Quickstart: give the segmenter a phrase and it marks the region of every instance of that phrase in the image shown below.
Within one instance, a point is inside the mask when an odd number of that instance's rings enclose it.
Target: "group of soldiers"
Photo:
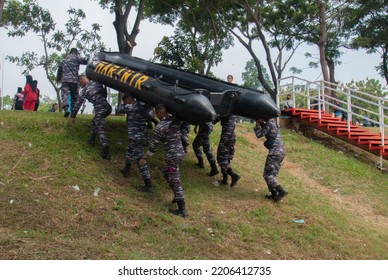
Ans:
[[[186,217],[187,213],[183,188],[180,173],[180,167],[189,146],[188,135],[191,126],[169,114],[164,104],[158,104],[155,108],[138,100],[130,93],[125,93],[122,99],[123,103],[117,107],[118,113],[126,114],[126,121],[128,128],[128,144],[125,157],[125,165],[121,172],[124,177],[128,177],[132,165],[136,165],[145,184],[135,188],[139,191],[149,193],[154,192],[149,168],[147,162],[147,158],[152,157],[156,151],[160,142],[163,146],[165,166],[163,170],[163,175],[174,194],[172,202],[177,204],[177,209],[169,211],[178,216]],[[57,75],[57,82],[61,82],[61,96],[63,101],[64,117],[71,117],[71,122],[74,123],[77,113],[86,98],[94,107],[94,117],[92,121],[92,129],[89,144],[94,145],[98,135],[102,146],[102,159],[111,160],[108,138],[104,130],[105,118],[111,114],[112,108],[107,99],[107,93],[105,87],[97,81],[90,80],[84,75],[78,76],[79,64],[86,64],[86,59],[79,57],[77,49],[73,48],[70,53],[62,62]],[[231,167],[236,139],[235,129],[237,116],[230,115],[219,119],[222,130],[215,160],[209,140],[213,127],[213,122],[202,124],[195,128],[196,136],[192,145],[196,157],[198,161],[197,166],[201,168],[205,168],[201,147],[212,169],[206,175],[215,177],[219,172],[217,162],[223,177],[219,182],[224,185],[228,185],[230,176],[230,188],[234,187],[240,179],[240,175],[236,174]],[[278,128],[274,119],[266,120],[256,120],[254,131],[258,138],[265,136],[267,140],[263,143],[269,151],[266,162],[263,176],[267,183],[270,193],[265,197],[276,202],[281,200],[288,193],[281,186],[276,178],[285,154]],[[154,124],[156,125],[150,140],[148,136],[148,128]],[[232,82],[234,77],[228,75],[227,81]],[[78,83],[82,88],[78,95]],[[148,152],[143,151],[148,143]]]

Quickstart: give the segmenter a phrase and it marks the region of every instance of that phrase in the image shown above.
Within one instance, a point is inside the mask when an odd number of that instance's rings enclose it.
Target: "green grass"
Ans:
[[[233,191],[223,186],[213,187],[213,181],[220,178],[210,178],[204,174],[211,169],[207,164],[205,170],[196,168],[194,154],[190,148],[181,169],[189,216],[185,219],[168,214],[173,194],[162,177],[163,157],[161,150],[152,158],[148,160],[155,189],[153,194],[139,193],[134,189],[141,181],[137,168],[132,168],[129,178],[123,178],[119,171],[123,167],[127,136],[124,117],[108,117],[107,132],[111,145],[112,161],[101,160],[101,146],[90,147],[87,143],[90,131],[91,116],[79,116],[75,125],[71,126],[59,113],[0,111],[0,206],[1,224],[0,231],[1,259],[387,259],[388,221],[388,174],[376,169],[375,164],[351,153],[340,153],[298,133],[282,130],[287,155],[278,178],[290,194],[280,203],[273,203],[264,199],[267,189],[262,173],[267,151],[252,132],[252,124],[238,124],[236,151],[232,166],[242,177]],[[210,139],[215,152],[219,140],[220,128],[218,123]],[[306,224],[295,224],[294,219],[304,219]],[[97,198],[92,194],[97,187],[101,189]],[[192,131],[189,135],[191,143],[195,135]],[[79,192],[73,189],[74,184],[80,186]]]

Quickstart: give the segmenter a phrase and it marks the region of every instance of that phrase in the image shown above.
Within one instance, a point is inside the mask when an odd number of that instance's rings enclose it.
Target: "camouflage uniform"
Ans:
[[[272,194],[280,191],[284,191],[281,186],[276,177],[279,172],[282,162],[285,156],[285,152],[277,124],[275,119],[271,119],[261,125],[257,125],[253,128],[257,138],[265,136],[267,140],[264,143],[265,146],[269,151],[265,164],[263,176],[267,184],[268,188]]]
[[[221,168],[221,172],[226,173],[228,168],[230,167],[230,163],[234,156],[235,149],[234,148],[236,141],[235,127],[237,118],[234,114],[229,116],[221,119],[221,124],[222,130],[220,140],[217,151],[217,162]]]
[[[174,193],[174,202],[184,201],[184,194],[180,176],[180,165],[183,161],[185,155],[183,147],[181,140],[181,131],[180,133],[181,122],[171,116],[167,116],[161,120],[155,129],[149,145],[149,153],[152,154],[156,152],[159,142],[163,142],[164,156],[166,166],[163,171],[164,177]]]
[[[240,176],[234,172],[230,165],[231,160],[233,159],[235,150],[234,148],[236,141],[235,127],[237,118],[234,114],[227,117],[221,118],[221,124],[222,130],[220,140],[217,151],[217,161],[219,166],[220,166],[223,177],[224,178],[220,181],[223,185],[228,183],[228,179],[227,175],[231,176],[232,179],[230,187],[235,186],[240,178]]]
[[[62,106],[63,108],[67,107],[72,116],[74,116],[73,109],[77,101],[78,95],[78,73],[80,64],[87,64],[87,59],[79,57],[77,54],[68,54],[62,62],[58,70],[57,75],[57,81],[61,81],[61,92]]]
[[[106,91],[101,84],[95,81],[89,81],[82,89],[79,97],[77,102],[74,107],[72,117],[75,118],[80,108],[86,99],[93,104],[95,113],[94,117],[92,121],[92,134],[99,136],[102,146],[105,147],[109,146],[108,138],[104,130],[105,118],[110,115],[112,111],[112,106],[108,103],[107,99]]]
[[[209,163],[215,161],[212,149],[210,145],[209,138],[211,133],[213,129],[213,125],[210,121],[208,123],[200,125],[199,124],[199,129],[197,134],[192,144],[194,152],[197,158],[198,159],[202,158],[202,152],[200,148],[202,146],[205,154]]]
[[[142,166],[139,161],[144,158],[144,146],[146,145],[148,136],[147,121],[151,119],[150,111],[152,107],[142,102],[135,101],[134,103],[130,104],[121,104],[119,107],[119,112],[126,113],[127,117],[128,134],[129,142],[127,149],[125,158],[125,162],[129,169],[132,162],[136,163],[143,180],[150,179],[150,172],[146,161]]]
[[[190,131],[190,125],[186,122],[182,122],[181,127],[181,139],[185,154],[186,152],[187,154],[187,148],[189,145],[188,134]]]

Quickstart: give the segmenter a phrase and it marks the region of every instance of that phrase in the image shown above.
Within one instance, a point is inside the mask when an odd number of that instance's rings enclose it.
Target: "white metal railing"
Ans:
[[[283,109],[284,100],[284,96],[290,94],[293,101],[294,107],[303,108],[318,109],[319,119],[323,111],[328,113],[335,112],[342,112],[342,119],[347,121],[349,132],[352,124],[357,124],[365,126],[378,126],[381,138],[381,145],[384,146],[385,140],[385,131],[388,127],[388,98],[379,97],[365,92],[356,90],[346,86],[323,81],[323,80],[314,82],[293,76],[289,76],[278,80],[277,103],[280,109]],[[383,158],[381,155],[379,164],[382,169]],[[362,106],[368,103],[368,109]]]

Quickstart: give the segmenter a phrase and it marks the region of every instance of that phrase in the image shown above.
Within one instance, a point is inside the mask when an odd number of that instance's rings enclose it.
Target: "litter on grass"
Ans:
[[[220,183],[216,180],[217,181],[213,181],[212,184],[214,187],[219,187],[220,185]]]
[[[98,186],[97,189],[96,187],[93,194],[96,198],[98,196],[100,189]]]

